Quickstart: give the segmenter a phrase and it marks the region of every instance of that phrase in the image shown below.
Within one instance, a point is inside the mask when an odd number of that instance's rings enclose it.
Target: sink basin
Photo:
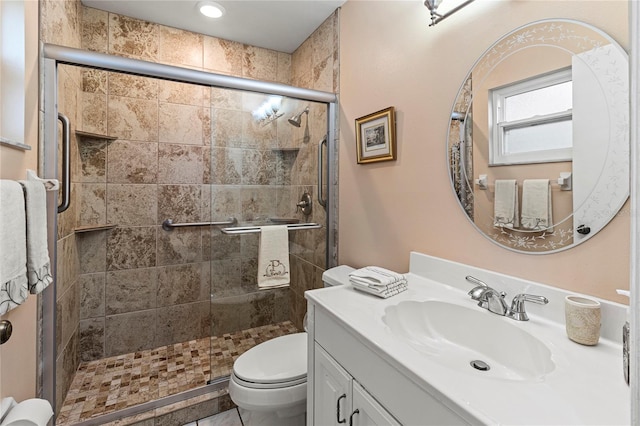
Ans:
[[[555,368],[549,348],[540,340],[512,323],[513,320],[494,314],[475,306],[466,307],[450,303],[432,300],[423,302],[407,301],[386,308],[383,320],[390,332],[407,343],[413,348],[439,364],[459,371],[494,379],[529,381],[540,381]]]

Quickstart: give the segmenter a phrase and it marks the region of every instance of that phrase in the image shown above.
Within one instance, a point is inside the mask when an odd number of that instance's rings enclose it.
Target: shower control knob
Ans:
[[[8,341],[12,334],[12,325],[10,321],[6,320],[2,320],[1,322],[0,320],[0,345],[5,343]]]
[[[312,202],[311,195],[307,192],[306,192],[301,196],[301,201],[296,204],[296,207],[300,209],[304,215],[308,215],[311,213],[312,209]]]

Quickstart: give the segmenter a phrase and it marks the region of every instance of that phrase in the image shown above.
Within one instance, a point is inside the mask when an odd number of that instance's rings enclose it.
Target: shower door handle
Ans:
[[[62,200],[57,209],[58,214],[68,210],[70,203],[70,120],[63,114],[58,112],[58,119],[62,124],[62,183],[61,187],[62,195]]]
[[[324,176],[323,157],[322,155],[323,151],[322,147],[327,145],[327,135],[319,142],[318,147],[318,202],[321,206],[326,207],[326,200],[324,196],[324,188],[323,190]]]

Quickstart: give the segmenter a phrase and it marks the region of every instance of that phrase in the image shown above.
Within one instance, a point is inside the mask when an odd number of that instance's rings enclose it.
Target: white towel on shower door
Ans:
[[[519,227],[519,220],[518,209],[519,205],[518,198],[518,187],[516,179],[508,179],[506,180],[496,180],[495,183],[494,206],[494,227],[501,227],[513,229]]]
[[[530,179],[523,181],[523,185],[521,221],[523,229],[532,230],[553,232],[552,207],[551,191],[549,179]]]
[[[274,288],[288,286],[290,282],[290,275],[289,252],[288,229],[287,225],[273,225],[261,227],[259,252],[258,261],[258,271],[257,282],[260,289]]]
[[[22,186],[17,182],[9,180],[0,180],[0,315],[18,306],[25,301],[29,294],[28,290],[27,267],[26,230],[25,201]]]
[[[31,294],[37,294],[44,290],[53,280],[47,242],[47,227],[46,190],[44,184],[39,181],[19,181],[24,190],[25,203],[26,207],[27,259],[27,267],[28,287]]]

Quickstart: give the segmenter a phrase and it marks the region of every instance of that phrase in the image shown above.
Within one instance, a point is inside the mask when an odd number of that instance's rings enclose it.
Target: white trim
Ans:
[[[630,1],[630,44],[631,48],[630,61],[630,144],[631,154],[630,158],[631,174],[631,242],[630,289],[631,293],[630,302],[630,350],[631,424],[640,424],[640,346],[638,336],[640,328],[640,239],[639,224],[640,218],[638,214],[640,210],[640,176],[638,170],[640,162],[638,145],[640,141],[640,6],[636,1]]]
[[[25,74],[26,70],[25,57],[25,4],[21,1],[1,1],[0,6],[0,60],[2,71],[0,75],[0,135],[5,142],[10,141],[13,146],[20,147],[25,145]]]

